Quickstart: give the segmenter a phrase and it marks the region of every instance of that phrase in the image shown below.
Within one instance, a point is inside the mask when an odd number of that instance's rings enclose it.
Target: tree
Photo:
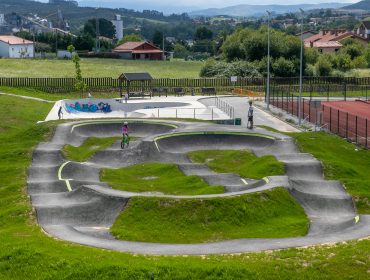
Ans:
[[[186,58],[189,54],[190,52],[188,51],[184,45],[177,43],[174,46],[174,57],[177,58]]]
[[[319,55],[319,53],[317,49],[315,48],[305,48],[304,51],[304,58],[306,62],[306,63],[315,65],[314,64],[317,62]]]
[[[209,29],[205,27],[199,27],[195,32],[194,36],[194,40],[212,40],[213,36],[213,32]]]
[[[89,52],[93,48],[95,43],[94,40],[89,34],[85,33],[76,37],[73,42],[76,49],[77,50],[89,50]]]
[[[288,60],[282,57],[279,58],[273,62],[272,67],[274,75],[278,77],[292,77],[296,75],[296,69],[294,63],[290,60]]]
[[[128,34],[126,35],[121,39],[117,42],[117,45],[119,45],[123,44],[127,42],[138,42],[143,41],[143,39],[141,35],[136,34],[132,33],[133,34]]]
[[[329,76],[332,71],[332,65],[330,62],[330,61],[327,56],[322,55],[322,56],[319,57],[317,62],[315,66],[317,75],[320,76]]]
[[[86,83],[83,82],[82,74],[80,66],[80,58],[76,52],[75,54],[75,48],[73,45],[69,45],[67,49],[71,54],[73,63],[74,63],[75,69],[75,86],[76,90],[81,92],[83,96],[84,91],[86,91],[87,87]]]
[[[156,30],[153,35],[152,40],[153,44],[160,47],[162,50],[163,48],[163,35],[164,37],[163,33],[157,30]]]
[[[361,56],[363,52],[362,49],[363,47],[358,44],[349,44],[340,49],[340,53],[347,54],[350,56],[351,60],[355,59],[357,57]]]
[[[337,69],[341,70],[342,71],[347,71],[353,68],[353,64],[350,55],[349,55],[346,53],[341,53],[336,56],[336,63]]]
[[[112,23],[112,22],[103,18],[99,18],[98,21],[98,35],[113,39],[115,35],[116,32],[115,27]],[[97,20],[95,18],[93,19],[89,19],[85,24],[83,30],[83,32],[88,34],[95,39],[96,35],[97,28],[96,24]]]
[[[244,61],[235,61],[231,63],[228,63],[224,61],[216,61],[210,58],[202,68],[200,72],[200,77],[226,77],[231,78],[229,77],[233,76],[255,78],[263,77],[258,71],[256,66],[252,63]]]

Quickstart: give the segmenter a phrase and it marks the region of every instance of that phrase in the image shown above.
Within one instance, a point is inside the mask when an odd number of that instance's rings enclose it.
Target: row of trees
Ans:
[[[230,76],[235,75],[245,77],[253,77],[266,75],[267,69],[267,59],[268,37],[266,26],[258,29],[239,29],[231,35],[227,37],[221,48],[222,54],[221,61],[209,60],[201,71],[201,76],[207,77],[218,76]],[[270,37],[270,42],[271,74],[277,76],[285,77],[297,75],[299,73],[300,57],[300,39],[277,30],[271,30]],[[233,72],[232,68],[238,69],[241,65],[246,69],[242,71],[237,70]],[[230,65],[234,67],[226,67]]]

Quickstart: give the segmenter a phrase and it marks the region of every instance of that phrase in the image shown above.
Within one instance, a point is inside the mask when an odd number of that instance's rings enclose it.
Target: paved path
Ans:
[[[33,100],[38,101],[50,103],[55,103],[55,101],[52,101],[39,98],[27,96],[19,95],[18,94],[4,93],[0,92],[0,95],[4,95],[9,96],[16,97],[20,98]]]
[[[254,126],[263,125],[268,126],[283,132],[299,132],[301,131],[285,122],[277,118],[270,114],[269,114],[255,106],[254,107]],[[246,97],[219,97],[235,108],[235,118],[242,118],[242,126],[247,128],[247,120],[248,122],[247,114],[249,106],[248,101],[250,100]],[[200,102],[209,106],[210,105],[215,105],[214,98],[205,99],[201,99]]]
[[[192,123],[169,121],[148,121],[132,120],[130,124],[131,134],[142,138],[127,149],[120,151],[117,143],[106,150],[99,152],[86,163],[69,162],[64,159],[60,150],[65,144],[80,145],[86,138],[94,136],[100,137],[119,136],[121,122],[109,121],[91,121],[61,124],[57,127],[54,137],[50,142],[40,143],[34,152],[32,164],[28,172],[28,191],[40,225],[48,233],[63,240],[96,247],[132,253],[170,255],[237,253],[305,246],[355,239],[370,236],[370,216],[356,216],[352,199],[346,192],[340,182],[323,180],[321,163],[310,155],[300,153],[290,137],[256,128],[251,131],[242,127],[217,125],[206,123]],[[230,196],[270,189],[280,185],[288,189],[292,196],[301,204],[310,220],[310,229],[305,237],[263,239],[259,238],[230,240],[219,242],[196,244],[168,244],[137,242],[115,240],[108,230],[132,196],[164,196],[160,194],[134,193],[111,190],[108,185],[100,181],[99,174],[102,167],[116,168],[149,161],[155,161],[178,164],[184,168],[184,173],[197,169],[199,176],[203,176],[215,184],[227,185],[230,179],[233,187],[237,186],[237,192],[230,188],[227,193],[216,196]],[[186,155],[187,151],[205,149],[250,149],[258,156],[270,154],[286,164],[286,176],[268,178],[261,184],[242,185],[235,174],[216,174],[191,165]],[[197,198],[210,198],[217,195],[205,195]],[[189,196],[174,196],[179,199],[185,199]]]

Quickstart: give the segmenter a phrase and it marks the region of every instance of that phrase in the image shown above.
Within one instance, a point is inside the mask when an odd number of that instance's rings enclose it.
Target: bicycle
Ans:
[[[121,145],[121,149],[123,149],[126,147],[124,146],[129,146],[129,140],[130,142],[129,135],[127,133],[125,135],[124,133],[122,138]]]

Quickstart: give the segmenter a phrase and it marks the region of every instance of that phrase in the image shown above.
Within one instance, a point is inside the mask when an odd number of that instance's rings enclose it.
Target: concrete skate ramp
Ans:
[[[108,103],[110,106],[112,111],[116,111],[133,112],[138,110],[147,109],[163,108],[178,107],[182,107],[191,105],[190,103],[182,102],[146,102],[132,103],[134,102],[122,103],[115,100],[117,99],[77,99],[75,100],[64,100],[62,105],[69,104],[67,105],[74,104],[77,102],[81,104],[93,104],[97,105],[102,102],[103,103]]]
[[[65,123],[58,126],[51,141],[46,143],[40,143],[35,149],[32,164],[28,170],[28,192],[37,215],[38,222],[46,232],[60,239],[95,247],[135,253],[172,255],[199,254],[237,253],[304,246],[355,239],[370,236],[370,216],[357,217],[352,199],[339,181],[328,181],[323,178],[321,163],[311,155],[300,153],[290,137],[257,129],[247,133],[235,126],[221,126],[209,123],[191,123],[138,121],[129,120],[130,134],[141,137],[122,151],[118,142],[104,151],[100,151],[86,163],[67,162],[60,152],[64,145],[69,144],[79,145],[88,137],[104,137],[121,135],[122,120],[108,120]],[[200,244],[169,244],[134,242],[115,240],[109,232],[110,227],[133,196],[157,197],[170,197],[174,199],[198,199],[233,196],[267,190],[281,186],[286,187],[305,211],[310,221],[309,233],[303,237],[268,239],[242,239]],[[105,166],[112,168],[150,161],[172,163],[178,165],[185,175],[198,175],[211,184],[224,185],[226,192],[222,194],[191,196],[181,196],[161,195],[153,193],[132,193],[110,189],[108,185],[100,181],[99,172]],[[272,176],[259,181],[249,180],[232,173],[215,173],[205,165],[191,163],[185,153],[196,150],[226,150],[228,149],[249,149],[258,156],[268,154],[274,156],[286,165],[286,176]]]
[[[242,133],[204,132],[199,133],[177,134],[156,138],[155,140],[160,150],[175,153],[184,153],[199,150],[230,150],[253,149],[261,149],[273,145],[276,140],[272,137],[262,135]]]
[[[105,137],[122,136],[122,125],[124,120],[120,121],[98,122],[83,123],[75,125],[72,127],[71,131],[73,135],[83,137]],[[176,126],[172,124],[149,122],[132,121],[128,120],[129,130],[130,135],[141,137],[149,136],[150,135],[167,133],[176,128]]]

